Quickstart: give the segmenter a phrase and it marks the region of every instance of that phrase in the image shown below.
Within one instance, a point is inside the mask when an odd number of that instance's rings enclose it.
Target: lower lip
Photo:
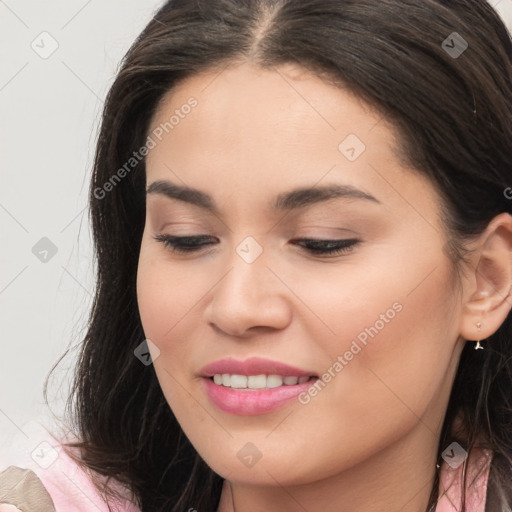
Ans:
[[[255,389],[242,388],[242,389],[231,388],[215,384],[211,378],[203,378],[206,388],[206,392],[214,404],[220,409],[226,412],[239,415],[258,415],[273,411],[283,406],[307,390],[318,379],[312,378],[306,382],[295,385],[283,385],[275,388]]]

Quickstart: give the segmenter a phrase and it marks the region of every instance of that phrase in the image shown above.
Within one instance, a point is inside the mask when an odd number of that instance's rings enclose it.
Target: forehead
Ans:
[[[164,96],[151,123],[151,129],[166,125],[174,114],[173,127],[162,134],[168,146],[179,150],[180,143],[192,136],[201,144],[201,148],[213,152],[230,142],[236,143],[247,151],[254,147],[254,154],[262,147],[283,154],[288,149],[310,151],[315,149],[337,153],[339,144],[350,134],[354,134],[368,146],[387,149],[394,140],[390,127],[384,128],[383,118],[350,92],[330,84],[304,69],[291,65],[285,65],[278,68],[264,69],[246,63],[199,73],[181,82]],[[187,105],[192,97],[197,104],[191,110]],[[374,131],[378,124],[380,129]]]
[[[147,182],[159,179],[168,179],[228,197],[235,192],[250,197],[259,192],[270,196],[289,185],[303,186],[315,184],[326,178],[331,181],[338,179],[345,184],[380,192],[380,197],[397,200],[395,187],[389,184],[399,181],[402,194],[415,194],[419,179],[424,190],[428,183],[426,178],[405,169],[396,153],[398,142],[394,129],[380,114],[345,89],[337,87],[302,68],[290,65],[264,70],[248,63],[200,73],[186,79],[164,96],[151,122],[149,133],[154,134],[157,129],[160,138],[147,157]]]

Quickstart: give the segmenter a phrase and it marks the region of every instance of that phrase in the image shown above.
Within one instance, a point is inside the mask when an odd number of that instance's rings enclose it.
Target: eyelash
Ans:
[[[315,255],[340,255],[348,252],[361,241],[357,239],[328,240],[310,239],[304,238],[294,240],[293,243],[302,242],[305,250]],[[162,234],[153,237],[156,241],[164,244],[164,246],[174,252],[184,254],[196,252],[205,246],[210,244],[205,242],[213,238],[207,235],[187,236],[177,236]]]

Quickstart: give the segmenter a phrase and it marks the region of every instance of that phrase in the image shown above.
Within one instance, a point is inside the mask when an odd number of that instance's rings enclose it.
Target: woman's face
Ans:
[[[166,399],[189,440],[214,471],[234,482],[264,485],[303,484],[330,477],[391,452],[411,454],[412,447],[434,467],[437,439],[461,348],[459,329],[461,309],[445,247],[438,194],[428,180],[404,165],[394,153],[395,141],[390,125],[353,96],[290,64],[270,71],[246,64],[188,78],[165,97],[151,123],[147,167],[147,212],[138,270],[138,301],[145,334],[151,342],[155,371]],[[174,252],[159,236],[204,237],[184,241],[197,251]],[[320,249],[342,249],[334,254],[321,254]],[[307,240],[345,241],[319,243]],[[185,193],[181,187],[198,191]]]

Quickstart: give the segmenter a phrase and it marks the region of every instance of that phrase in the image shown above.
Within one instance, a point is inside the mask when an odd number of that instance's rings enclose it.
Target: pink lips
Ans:
[[[256,415],[270,412],[283,406],[306,390],[317,380],[314,372],[306,371],[278,362],[255,357],[242,361],[231,359],[225,359],[217,361],[206,366],[200,371],[205,387],[206,393],[215,405],[223,411],[239,415]],[[267,389],[238,389],[221,386],[214,383],[211,377],[215,374],[226,374],[224,373],[242,375],[273,375],[302,377],[309,376],[314,377],[306,382],[294,385],[284,385],[279,387]]]
[[[254,357],[241,361],[230,358],[222,359],[207,365],[200,372],[200,376],[210,377],[216,374],[221,374],[225,373],[243,375],[259,375],[264,374],[268,375],[295,376],[299,377],[316,375],[314,372],[306,371],[302,370],[280,362]]]

